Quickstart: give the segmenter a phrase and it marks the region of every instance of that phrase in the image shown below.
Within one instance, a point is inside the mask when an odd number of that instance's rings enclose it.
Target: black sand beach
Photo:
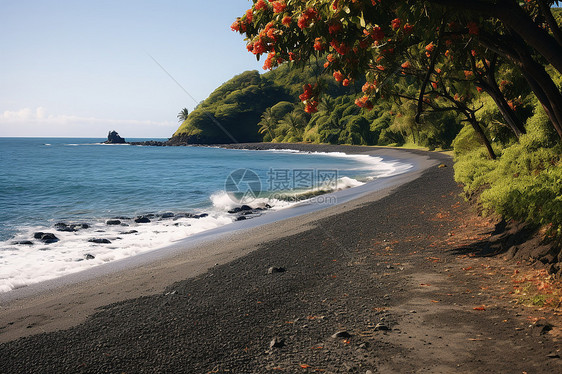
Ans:
[[[172,261],[157,261],[153,264],[73,285],[2,305],[0,316],[0,373],[9,373],[313,373],[407,373],[416,372],[439,373],[554,373],[562,371],[561,344],[551,330],[528,318],[531,312],[490,290],[500,286],[503,278],[493,275],[499,260],[476,256],[477,243],[486,240],[494,226],[476,218],[472,208],[460,198],[461,189],[454,183],[451,157],[442,154],[411,151],[436,161],[418,178],[391,191],[381,191],[335,207],[255,229],[251,235],[214,242],[215,248],[199,248],[191,259],[182,254]],[[318,147],[303,145],[301,150],[364,152],[369,147]]]

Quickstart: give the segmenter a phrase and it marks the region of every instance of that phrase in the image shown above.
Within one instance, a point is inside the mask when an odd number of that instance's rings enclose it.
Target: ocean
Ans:
[[[51,279],[166,246],[200,232],[259,216],[273,210],[286,209],[304,199],[322,199],[321,193],[358,186],[376,178],[406,172],[412,165],[384,161],[380,158],[363,155],[347,155],[340,153],[308,153],[292,151],[267,151],[235,150],[207,147],[156,147],[102,144],[103,139],[39,138],[0,138],[0,292],[5,292],[45,280]]]

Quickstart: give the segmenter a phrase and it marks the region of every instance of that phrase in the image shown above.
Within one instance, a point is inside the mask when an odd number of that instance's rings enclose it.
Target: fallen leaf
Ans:
[[[481,307],[474,307],[473,310],[481,311],[485,311],[486,310],[484,306],[479,306]]]
[[[467,271],[471,270],[474,268],[472,266],[468,266],[470,267],[462,268],[462,270]]]
[[[300,367],[304,369],[310,368],[311,366],[307,364],[300,364]]]
[[[437,300],[431,300],[431,302],[435,303],[439,303],[439,301]]]

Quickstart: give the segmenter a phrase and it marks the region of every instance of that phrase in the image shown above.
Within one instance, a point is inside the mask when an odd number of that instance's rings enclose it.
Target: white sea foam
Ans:
[[[110,226],[102,222],[93,223],[88,229],[83,229],[76,232],[56,232],[53,227],[29,227],[24,229],[13,239],[0,243],[0,293],[31,284],[87,269],[111,261],[117,260],[166,246],[174,242],[198,233],[231,223],[235,217],[226,213],[210,212],[207,217],[199,218],[162,219],[143,224],[138,224],[131,220],[124,221],[128,226]],[[47,232],[54,233],[60,241],[50,244],[44,244],[39,240],[32,240],[34,245],[12,244],[18,241],[30,240],[35,232]],[[92,239],[108,239],[111,244],[97,244],[88,241]],[[137,233],[125,234],[133,229]],[[96,258],[86,260],[88,255]]]

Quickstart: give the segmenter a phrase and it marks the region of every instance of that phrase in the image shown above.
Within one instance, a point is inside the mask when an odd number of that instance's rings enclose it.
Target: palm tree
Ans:
[[[187,108],[183,108],[178,114],[177,117],[179,122],[181,123],[185,121],[188,118],[189,112]]]
[[[276,127],[277,121],[274,116],[272,112],[271,108],[267,108],[265,112],[261,115],[261,120],[258,124],[260,127],[258,131],[261,135],[267,132],[270,136],[271,140],[275,139],[274,133],[273,133],[272,129]]]
[[[279,125],[280,125],[288,129],[290,134],[295,138],[299,138],[302,140],[303,133],[306,126],[307,122],[304,112],[300,109],[296,109],[286,115],[279,121]]]

